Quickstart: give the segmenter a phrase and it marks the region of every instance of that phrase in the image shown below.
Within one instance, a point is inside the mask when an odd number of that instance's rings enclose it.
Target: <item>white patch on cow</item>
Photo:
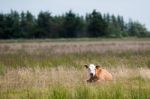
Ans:
[[[88,67],[89,73],[89,75],[93,74],[94,77],[96,73],[96,66],[94,64],[90,64]]]

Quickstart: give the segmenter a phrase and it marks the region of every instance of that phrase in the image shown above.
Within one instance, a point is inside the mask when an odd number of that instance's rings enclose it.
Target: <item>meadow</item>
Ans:
[[[99,38],[97,39],[74,39],[38,40],[0,40],[0,99],[150,99],[150,40],[148,39],[131,38],[125,39],[103,39]],[[86,68],[84,68],[84,64],[91,64],[89,63],[97,64],[111,72],[113,76],[113,81],[100,82],[94,83],[87,83],[88,76]]]

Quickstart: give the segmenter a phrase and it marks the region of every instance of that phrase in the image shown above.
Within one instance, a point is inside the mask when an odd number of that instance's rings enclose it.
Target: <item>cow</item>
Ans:
[[[92,82],[103,81],[109,81],[113,79],[112,74],[110,73],[105,69],[103,69],[98,65],[95,66],[94,64],[90,64],[88,65],[84,65],[88,70],[90,78],[86,81],[88,82]]]

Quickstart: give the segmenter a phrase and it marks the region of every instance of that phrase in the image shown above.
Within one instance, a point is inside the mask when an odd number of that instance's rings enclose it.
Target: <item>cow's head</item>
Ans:
[[[96,74],[96,70],[101,67],[97,65],[96,67],[94,64],[90,64],[88,65],[84,65],[88,70],[90,77],[94,77]]]

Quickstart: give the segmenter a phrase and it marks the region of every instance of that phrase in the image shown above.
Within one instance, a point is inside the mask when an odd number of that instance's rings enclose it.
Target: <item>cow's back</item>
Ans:
[[[105,69],[101,69],[99,75],[100,79],[103,80],[112,80],[113,79],[111,73],[110,73],[106,70]]]

